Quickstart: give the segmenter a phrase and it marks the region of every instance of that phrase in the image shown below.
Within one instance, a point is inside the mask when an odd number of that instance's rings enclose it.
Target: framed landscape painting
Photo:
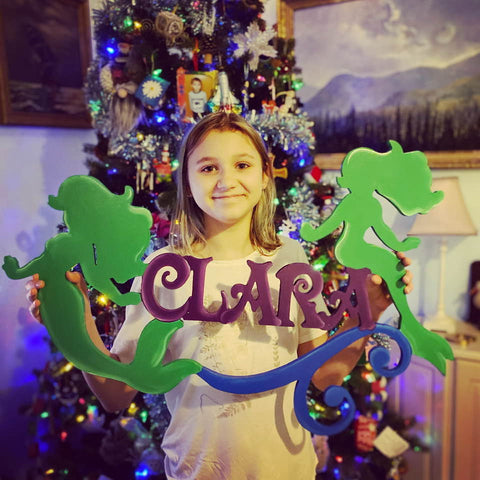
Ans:
[[[298,93],[304,109],[315,122],[315,134],[317,141],[317,160],[325,167],[337,168],[345,153],[361,146],[387,151],[389,139],[398,141],[406,151],[420,150],[425,152],[433,168],[463,168],[480,167],[480,30],[478,26],[480,7],[478,0],[432,0],[426,3],[412,0],[278,0],[279,30],[286,35],[295,35],[297,64],[301,69],[305,86]]]
[[[83,88],[85,75],[91,56],[89,9],[87,0],[10,0],[0,3],[0,121],[4,124],[89,128],[90,122],[85,103]]]

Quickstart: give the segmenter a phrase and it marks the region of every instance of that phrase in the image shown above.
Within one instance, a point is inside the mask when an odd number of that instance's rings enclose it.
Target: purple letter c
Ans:
[[[166,309],[159,304],[155,295],[155,278],[158,272],[164,267],[172,267],[176,273],[176,277],[172,282],[166,278],[172,271],[168,270],[163,273],[161,279],[161,286],[170,290],[174,290],[183,286],[189,277],[190,273],[190,267],[186,260],[181,256],[173,253],[164,253],[154,258],[149,264],[143,275],[141,291],[142,300],[147,310],[156,318],[160,320],[169,322],[177,320],[183,317],[189,308],[190,296],[183,306],[175,309]]]

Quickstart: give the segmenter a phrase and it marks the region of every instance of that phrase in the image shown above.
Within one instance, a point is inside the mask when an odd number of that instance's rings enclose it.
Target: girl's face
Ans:
[[[226,227],[242,222],[249,228],[254,208],[259,201],[268,181],[267,175],[263,172],[261,156],[248,137],[241,132],[231,131],[220,131],[214,130],[208,134],[200,144],[189,155],[187,167],[188,183],[194,200],[198,206],[204,213],[204,223],[207,234],[218,231]]]
[[[196,80],[194,80],[191,85],[192,89],[195,92],[193,93],[198,93],[202,89],[202,85],[200,81]]]

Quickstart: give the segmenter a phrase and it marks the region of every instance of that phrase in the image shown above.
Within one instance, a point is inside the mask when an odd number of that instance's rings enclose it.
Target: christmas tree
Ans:
[[[348,390],[355,402],[356,409],[354,421],[345,430],[328,438],[314,437],[314,442],[320,462],[317,480],[399,480],[409,469],[403,453],[411,449],[416,452],[428,451],[428,446],[409,432],[416,422],[415,418],[403,418],[391,409],[387,403],[388,395],[387,389],[388,379],[375,372],[364,355],[357,365],[345,379],[343,386]],[[323,393],[311,385],[309,392],[309,408],[312,416],[324,422],[332,422],[342,414],[341,409],[336,409],[325,406],[322,401]],[[367,352],[376,343],[388,342],[387,338],[378,338],[365,348]],[[384,347],[389,348],[388,344]]]
[[[183,135],[201,117],[219,109],[242,113],[261,134],[271,153],[277,185],[277,231],[301,242],[314,268],[323,272],[326,294],[345,285],[347,278],[333,254],[333,236],[314,244],[302,240],[298,232],[303,221],[317,225],[330,214],[344,194],[332,177],[322,177],[322,171],[313,165],[314,137],[312,131],[313,124],[302,110],[295,93],[302,85],[300,70],[295,66],[294,40],[281,38],[262,20],[263,2],[259,0],[106,0],[100,9],[94,11],[93,24],[96,49],[86,80],[86,99],[97,136],[97,145],[85,145],[89,173],[103,182],[113,192],[122,194],[126,185],[132,186],[135,192],[133,204],[147,208],[152,212],[151,251],[166,243],[175,196],[176,157]],[[31,419],[32,439],[29,450],[36,463],[30,478],[62,479],[67,478],[164,478],[161,439],[170,418],[162,395],[138,395],[128,409],[118,414],[107,414],[87,387],[80,372],[52,348],[52,359],[37,375],[39,388],[33,402],[24,409]],[[110,346],[124,319],[124,311],[99,292],[90,291],[92,314],[106,345]],[[313,396],[312,413],[318,405]]]

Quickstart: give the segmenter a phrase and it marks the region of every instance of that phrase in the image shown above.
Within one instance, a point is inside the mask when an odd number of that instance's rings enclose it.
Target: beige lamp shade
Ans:
[[[446,251],[447,253],[447,236],[455,236],[476,235],[477,232],[466,207],[460,188],[458,177],[433,178],[432,190],[436,191],[440,190],[444,192],[444,199],[426,214],[417,216],[408,235],[434,235],[443,237],[440,249],[440,268],[437,312],[424,320],[423,326],[431,330],[452,333],[457,331],[459,322],[446,314],[444,302]]]
[[[451,235],[476,235],[477,231],[472,221],[465,204],[460,188],[458,177],[446,177],[433,179],[432,186],[432,191],[440,190],[444,192],[444,199],[437,205],[430,210],[428,214],[418,214],[408,235],[436,235],[440,236]]]

